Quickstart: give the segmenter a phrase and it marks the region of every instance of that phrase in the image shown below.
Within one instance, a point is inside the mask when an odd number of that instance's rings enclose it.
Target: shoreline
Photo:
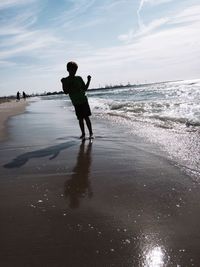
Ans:
[[[191,261],[196,267],[200,261],[198,249],[200,237],[199,230],[200,199],[199,186],[170,162],[160,155],[154,152],[151,144],[146,144],[140,139],[132,135],[119,125],[114,127],[110,122],[97,119],[92,120],[95,136],[93,142],[79,140],[79,127],[73,111],[61,101],[53,101],[46,99],[41,99],[30,104],[25,115],[12,118],[11,138],[2,147],[0,154],[1,161],[0,168],[1,177],[0,182],[0,208],[2,236],[0,241],[1,257],[0,262],[2,266],[46,266],[50,267],[61,266],[79,267],[92,266],[98,267],[107,266],[123,267],[140,266],[177,266],[191,266]]]
[[[13,100],[1,103],[0,104],[0,142],[4,141],[8,138],[7,127],[7,121],[8,121],[10,117],[18,115],[24,112],[28,102],[23,100],[17,102],[16,100]]]

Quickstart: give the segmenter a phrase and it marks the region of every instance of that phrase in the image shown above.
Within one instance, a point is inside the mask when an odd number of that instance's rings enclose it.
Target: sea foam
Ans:
[[[148,140],[159,145],[162,150],[167,152],[168,156],[172,159],[185,170],[194,176],[200,178],[200,143],[199,139],[200,129],[200,79],[193,80],[170,82],[134,86],[127,88],[107,89],[103,89],[96,91],[90,91],[88,95],[90,103],[94,116],[102,116],[117,123],[123,123],[129,128],[131,132]]]

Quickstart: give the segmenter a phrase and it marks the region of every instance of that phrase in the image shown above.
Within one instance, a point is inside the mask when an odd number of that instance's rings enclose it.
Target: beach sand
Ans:
[[[0,173],[0,227],[1,231],[0,248],[0,266],[31,266],[108,267],[112,266],[127,267],[148,266],[152,267],[163,266],[199,266],[200,260],[199,246],[200,242],[199,222],[200,210],[200,192],[199,184],[160,154],[158,149],[139,138],[126,132],[124,128],[98,118],[93,120],[93,126],[96,137],[92,143],[87,140],[83,143],[78,139],[79,133],[77,121],[72,111],[67,108],[63,110],[58,101],[46,99],[34,102],[27,106],[27,113],[11,118],[8,123],[9,139],[1,144],[0,155],[1,160]]]
[[[22,113],[24,111],[27,104],[27,102],[25,101],[21,101],[11,100],[13,101],[9,101],[1,103],[0,104],[0,141],[1,141],[5,140],[8,136],[7,137],[6,127],[6,123],[9,117]]]

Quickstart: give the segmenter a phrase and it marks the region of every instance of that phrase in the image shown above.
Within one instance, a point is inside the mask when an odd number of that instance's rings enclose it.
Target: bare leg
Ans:
[[[79,119],[79,124],[82,134],[81,138],[85,137],[85,131],[84,124],[84,120],[83,119]]]
[[[89,132],[91,138],[92,136],[93,135],[91,122],[89,117],[86,117],[85,119]]]

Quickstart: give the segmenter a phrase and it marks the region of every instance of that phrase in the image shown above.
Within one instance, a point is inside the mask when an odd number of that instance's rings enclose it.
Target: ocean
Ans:
[[[190,176],[196,181],[200,182],[200,79],[188,80],[140,85],[136,85],[128,87],[93,90],[88,89],[87,94],[92,112],[92,119],[101,120],[106,120],[111,123],[114,132],[115,125],[124,127],[124,131],[140,138],[145,142],[154,144],[154,147],[158,148],[161,155],[166,157]],[[64,95],[47,97],[53,99],[62,99],[64,106],[67,106],[73,110],[70,100]]]
[[[102,118],[124,126],[127,131],[144,139],[148,142],[156,144],[165,155],[183,170],[196,179],[200,178],[200,79],[190,80],[149,84],[133,86],[124,88],[104,89],[88,91],[88,96],[93,115],[95,118]]]

